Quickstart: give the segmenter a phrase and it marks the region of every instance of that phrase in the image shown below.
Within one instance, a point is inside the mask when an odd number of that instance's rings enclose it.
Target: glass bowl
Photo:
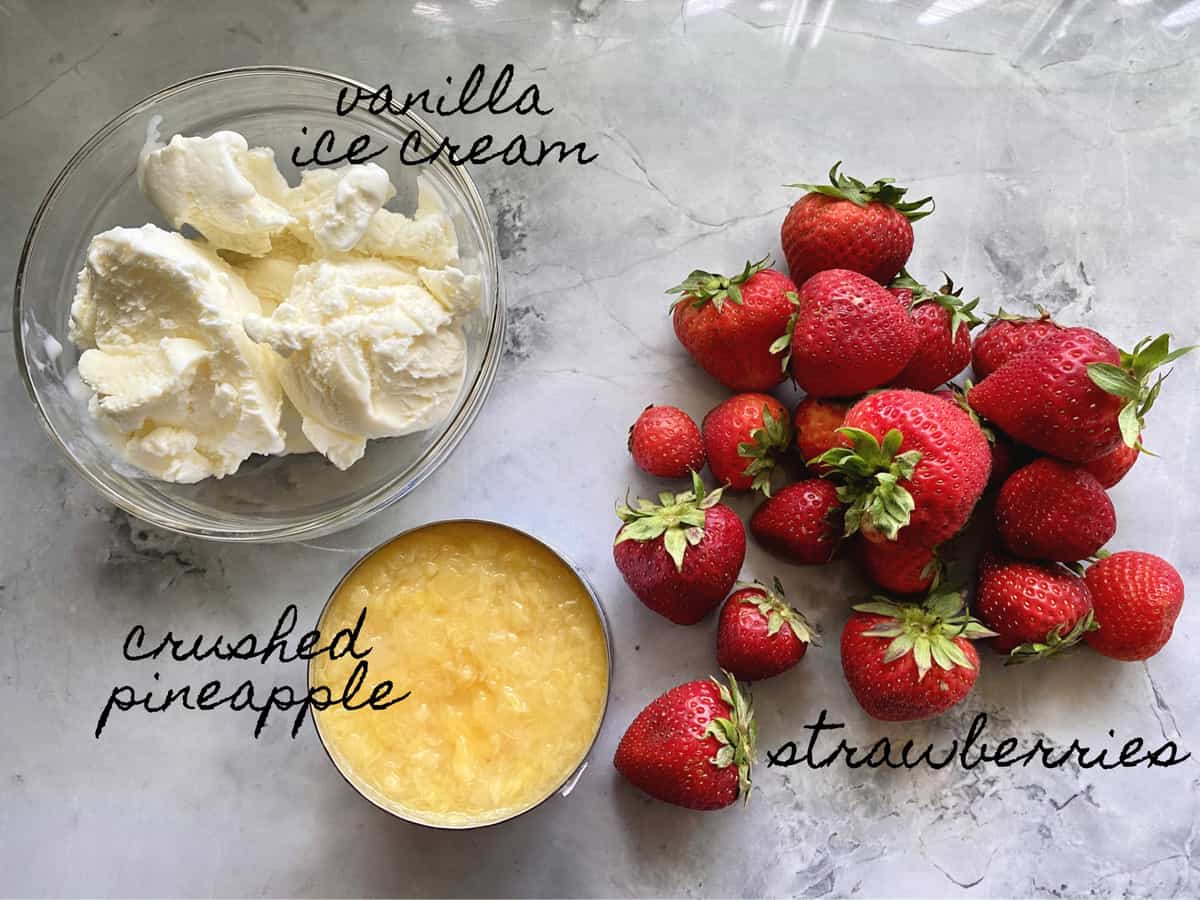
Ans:
[[[399,149],[408,134],[419,131],[424,146],[436,146],[442,138],[415,115],[372,114],[364,101],[347,115],[337,115],[338,92],[371,89],[338,75],[289,67],[253,67],[222,71],[190,79],[154,94],[110,121],[75,154],[52,185],[34,217],[19,264],[14,297],[14,334],[18,365],[44,425],[75,468],[111,502],[150,524],[197,537],[230,541],[283,541],[329,533],[356,523],[403,497],[438,467],[464,435],[479,410],[493,382],[503,343],[504,301],[495,236],[478,191],[465,171],[440,159],[418,167],[399,163]],[[94,429],[74,371],[79,354],[66,335],[77,274],[92,235],[118,225],[168,224],[138,189],[135,166],[153,116],[165,139],[174,134],[206,135],[224,128],[243,133],[251,146],[271,146],[282,173],[294,185],[300,178],[291,153],[298,145],[305,159],[324,128],[335,132],[340,153],[358,135],[369,135],[373,150],[388,144],[389,150],[373,160],[388,171],[398,192],[388,208],[409,214],[416,208],[416,184],[419,174],[439,195],[457,231],[462,268],[482,278],[480,306],[463,322],[468,346],[465,377],[453,409],[443,424],[422,433],[368,442],[365,457],[343,472],[317,454],[271,457],[253,456],[233,475],[189,485],[161,482],[130,467]]]

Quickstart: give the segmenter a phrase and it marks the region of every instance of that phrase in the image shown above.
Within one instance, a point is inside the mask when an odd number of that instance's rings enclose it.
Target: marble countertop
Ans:
[[[589,166],[481,166],[473,171],[496,224],[510,296],[509,338],[500,374],[482,415],[451,459],[410,497],[357,529],[317,541],[281,546],[221,546],[148,529],[102,501],[70,471],[38,425],[10,354],[0,360],[0,497],[0,895],[890,895],[1196,895],[1199,891],[1197,761],[1156,769],[946,767],[942,771],[761,766],[750,807],[696,815],[648,800],[620,781],[608,762],[626,722],[664,688],[712,672],[713,621],[684,629],[646,612],[624,587],[610,560],[614,498],[656,487],[633,470],[624,451],[625,428],[647,402],[674,402],[699,417],[724,394],[685,357],[670,331],[663,290],[693,268],[728,269],[778,248],[778,225],[794,193],[784,183],[820,177],[836,158],[861,175],[891,174],[939,199],[937,213],[919,224],[913,271],[931,278],[945,268],[991,309],[1044,305],[1063,321],[1097,326],[1122,344],[1168,329],[1185,341],[1200,335],[1193,266],[1199,257],[1200,5],[1194,0],[1104,3],[965,0],[474,1],[201,3],[0,1],[0,201],[0,284],[12,286],[23,235],[45,188],[76,147],[113,114],[184,76],[241,64],[290,63],[337,71],[370,83],[426,86],[478,63],[515,65],[518,84],[536,81],[556,113],[539,124],[507,116],[490,130],[586,141],[599,158]],[[152,633],[267,632],[288,601],[312,622],[328,590],[361,550],[414,523],[451,515],[501,518],[551,539],[581,563],[612,617],[617,662],[610,713],[589,768],[573,792],[502,828],[447,834],[401,824],[356,797],[330,765],[312,731],[271,727],[255,742],[249,714],[126,714],[97,741],[91,733],[111,685],[153,686],[150,669],[121,659],[121,639],[136,622]],[[1200,606],[1186,606],[1170,645],[1146,664],[1118,664],[1086,653],[1055,665],[1004,669],[990,657],[972,696],[939,722],[885,727],[860,713],[843,682],[834,641],[755,693],[763,749],[800,739],[823,707],[860,746],[882,737],[947,742],[986,711],[990,736],[1119,747],[1130,736],[1192,748],[1200,705],[1192,642],[1200,639]],[[1113,492],[1121,525],[1111,546],[1158,552],[1197,584],[1200,468],[1189,460],[1200,399],[1196,361],[1180,362],[1146,435],[1162,459],[1145,458]],[[777,574],[831,635],[866,585],[847,562],[816,570],[779,565],[752,548],[746,574]],[[259,679],[301,685],[302,666],[259,666]],[[163,681],[230,676],[201,665],[164,669]],[[476,118],[435,122],[446,134],[470,136],[485,128]]]

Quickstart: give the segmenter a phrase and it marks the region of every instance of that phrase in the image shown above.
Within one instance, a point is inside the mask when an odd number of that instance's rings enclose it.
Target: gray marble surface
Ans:
[[[913,271],[931,278],[946,268],[991,308],[1044,304],[1064,321],[1098,326],[1124,345],[1159,329],[1193,340],[1200,334],[1194,267],[1199,254],[1200,4],[1193,2],[730,0],[531,2],[227,2],[3,0],[0,4],[0,284],[12,286],[24,231],[45,188],[74,149],[113,114],[183,76],[245,63],[292,63],[338,71],[366,81],[425,86],[481,62],[516,64],[521,84],[535,78],[557,112],[543,123],[451,119],[434,123],[453,136],[542,128],[547,136],[586,140],[601,156],[589,167],[477,168],[474,173],[497,225],[512,306],[507,352],[489,403],[452,459],[408,499],[358,529],[318,541],[284,546],[218,546],[149,530],[103,502],[70,471],[38,426],[10,354],[0,359],[0,819],[0,893],[24,895],[1058,895],[1195,896],[1200,890],[1196,845],[1200,771],[1195,762],[1151,771],[949,768],[937,773],[762,767],[750,808],[695,815],[647,800],[618,780],[608,761],[627,721],[660,690],[713,670],[713,622],[681,629],[645,611],[625,589],[611,563],[612,501],[627,489],[652,490],[623,454],[624,429],[647,402],[675,402],[699,417],[723,396],[683,355],[670,330],[662,291],[695,266],[724,269],[778,248],[778,225],[794,193],[780,185],[820,176],[835,158],[862,175],[892,174],[939,199],[938,213],[919,224]],[[289,600],[313,621],[327,591],[362,548],[414,523],[457,514],[501,518],[550,538],[580,562],[597,585],[612,617],[617,661],[611,710],[590,767],[574,792],[503,828],[446,834],[404,825],[375,810],[343,784],[307,727],[295,741],[277,726],[255,742],[245,713],[125,715],[97,742],[91,729],[112,684],[152,685],[151,670],[120,659],[121,639],[133,623],[190,634],[268,629]],[[755,693],[764,748],[796,738],[824,706],[859,745],[883,736],[948,741],[984,710],[994,734],[1113,745],[1106,732],[1193,747],[1200,697],[1194,678],[1200,607],[1186,606],[1171,644],[1147,664],[1122,664],[1083,654],[1057,665],[1004,670],[990,657],[971,698],[942,721],[885,727],[860,714],[842,680],[834,641]],[[1200,468],[1190,462],[1197,411],[1197,363],[1180,363],[1146,437],[1163,458],[1143,460],[1113,493],[1121,524],[1113,545],[1164,554],[1195,584]],[[866,584],[847,562],[816,571],[780,565],[751,549],[746,575],[778,574],[831,635]],[[201,666],[164,668],[164,682],[234,676],[234,670]],[[256,671],[259,680],[302,684],[298,665]]]

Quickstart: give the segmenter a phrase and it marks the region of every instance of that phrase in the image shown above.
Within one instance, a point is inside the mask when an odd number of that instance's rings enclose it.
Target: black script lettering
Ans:
[[[821,709],[815,722],[802,725],[810,733],[807,747],[801,755],[797,741],[788,741],[766,754],[769,767],[805,765],[816,771],[840,762],[849,769],[870,768],[914,769],[923,766],[937,771],[956,762],[966,771],[990,763],[1002,768],[1037,765],[1050,771],[1075,762],[1082,769],[1152,768],[1179,765],[1192,757],[1190,752],[1182,752],[1174,741],[1166,740],[1159,748],[1147,749],[1143,738],[1129,739],[1117,751],[1115,747],[1092,748],[1075,739],[1067,747],[1054,747],[1039,736],[1027,750],[1020,751],[1021,741],[1015,736],[1002,737],[993,748],[981,739],[987,727],[988,715],[982,712],[975,715],[963,739],[953,738],[944,749],[928,743],[918,754],[913,739],[906,740],[896,757],[890,738],[882,737],[865,749],[850,743],[843,737],[833,751],[823,756],[818,755],[818,742],[823,734],[845,728],[844,723],[828,722],[828,710]],[[1108,736],[1116,740],[1115,730],[1108,730]]]
[[[332,129],[325,129],[318,136],[313,143],[311,152],[306,160],[302,155],[302,150],[300,146],[294,148],[291,155],[291,162],[298,167],[304,167],[309,165],[324,166],[334,166],[342,163],[361,164],[376,158],[388,150],[388,145],[384,144],[370,153],[365,152],[371,147],[371,139],[369,135],[359,135],[352,139],[346,151],[338,154],[336,135]],[[302,126],[301,133],[307,136],[308,130],[307,126]]]

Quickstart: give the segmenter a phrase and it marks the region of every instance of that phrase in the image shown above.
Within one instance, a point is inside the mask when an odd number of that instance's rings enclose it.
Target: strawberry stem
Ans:
[[[1005,321],[1021,323],[1052,322],[1051,316],[1049,312],[1044,306],[1039,305],[1035,307],[1039,313],[1038,317],[1006,312],[1001,306],[995,313],[988,313],[989,324],[994,321]]]
[[[693,307],[698,308],[711,301],[718,312],[722,311],[725,301],[730,301],[737,305],[742,305],[744,301],[739,287],[749,281],[753,276],[766,269],[771,263],[770,257],[766,256],[756,262],[747,261],[742,272],[734,276],[730,276],[694,269],[683,282],[668,289],[666,293],[683,295],[672,304],[690,302]]]
[[[1145,424],[1145,417],[1157,399],[1163,383],[1170,372],[1158,375],[1151,384],[1149,377],[1154,371],[1196,349],[1197,344],[1170,350],[1170,334],[1162,334],[1155,338],[1146,337],[1137,343],[1132,351],[1120,351],[1120,365],[1098,362],[1087,365],[1087,373],[1092,382],[1106,392],[1126,401],[1118,415],[1118,422],[1123,440],[1127,446],[1147,452],[1141,443],[1140,436]]]
[[[1065,624],[1061,624],[1051,629],[1043,641],[1025,643],[1014,648],[1005,660],[1005,665],[1021,664],[1035,660],[1059,656],[1079,644],[1085,633],[1100,630],[1100,625],[1095,620],[1093,611],[1089,611],[1086,616],[1077,621],[1073,627],[1063,635]]]
[[[747,804],[752,790],[751,771],[754,760],[757,728],[749,695],[743,692],[736,679],[730,672],[722,670],[728,684],[723,683],[715,677],[711,679],[718,689],[721,698],[731,709],[730,718],[716,717],[708,723],[705,734],[713,736],[721,746],[711,762],[720,769],[736,764],[739,777],[739,789]]]
[[[892,288],[902,288],[912,292],[911,310],[922,304],[932,302],[937,303],[951,315],[949,326],[952,339],[956,336],[960,326],[966,324],[969,331],[983,322],[974,311],[980,301],[979,296],[964,304],[961,298],[963,290],[960,286],[956,289],[952,278],[944,272],[945,283],[938,291],[934,291],[915,279],[904,268],[888,286]]]
[[[771,414],[769,406],[764,404],[762,410],[763,426],[752,431],[750,441],[739,443],[737,448],[738,456],[750,460],[741,474],[752,478],[751,490],[759,490],[768,498],[771,494],[771,477],[777,463],[779,455],[790,448],[792,440],[792,426],[789,417],[785,415],[778,419]]]
[[[789,291],[784,294],[786,298],[795,308],[789,317],[784,333],[769,346],[769,353],[773,355],[782,353],[781,364],[781,370],[786,373],[790,363],[792,342],[800,305],[799,296],[795,291]]]
[[[641,497],[633,506],[628,499],[616,507],[616,514],[625,524],[618,533],[614,543],[619,544],[629,540],[642,542],[662,539],[664,547],[675,564],[677,571],[682,571],[685,553],[688,547],[697,545],[703,539],[706,511],[718,503],[723,492],[722,486],[708,492],[698,473],[692,471],[693,486],[691,490],[676,494],[665,492],[659,494],[659,504]]]
[[[865,207],[872,202],[884,203],[902,213],[911,223],[930,215],[936,207],[933,198],[929,196],[917,201],[902,201],[908,189],[895,185],[892,178],[879,179],[869,185],[855,178],[838,172],[842,162],[838,161],[830,168],[828,184],[822,185],[803,183],[790,184],[785,186],[796,188],[851,202],[860,207]],[[928,209],[922,209],[926,204],[930,204]]]
[[[956,637],[971,640],[997,636],[969,614],[960,589],[937,587],[932,590],[921,604],[899,604],[879,595],[870,602],[856,605],[853,610],[886,617],[889,621],[881,622],[862,634],[866,636],[892,639],[883,658],[884,663],[891,663],[911,653],[918,671],[918,680],[922,680],[934,664],[947,672],[956,666],[971,669],[975,667],[955,642]]]
[[[785,624],[790,628],[797,639],[804,643],[820,647],[820,629],[810,624],[803,614],[787,603],[783,588],[779,578],[775,577],[771,588],[758,581],[735,584],[735,590],[755,590],[761,593],[755,598],[746,598],[746,602],[752,602],[768,622],[768,636],[774,636]]]
[[[864,529],[882,533],[890,540],[895,540],[900,530],[909,524],[915,503],[911,494],[900,482],[911,478],[921,457],[920,452],[915,450],[899,453],[904,435],[897,429],[888,430],[882,444],[871,434],[860,429],[843,426],[837,430],[851,441],[852,446],[832,448],[809,462],[809,466],[825,466],[825,477],[838,476],[845,480],[837,489],[838,500],[849,505],[845,512],[845,536]]]

